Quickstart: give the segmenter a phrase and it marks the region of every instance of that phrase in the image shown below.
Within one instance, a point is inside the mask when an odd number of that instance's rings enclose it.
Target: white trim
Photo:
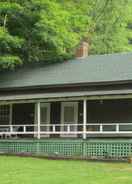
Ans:
[[[87,117],[87,101],[85,98],[83,101],[83,139],[86,139],[87,135],[86,133],[87,129],[86,131]]]
[[[52,127],[52,129],[48,131],[46,129],[42,130],[42,128],[39,133],[38,130],[34,131],[29,131],[28,132],[27,127],[32,127],[36,126],[34,124],[24,125],[6,125],[6,128],[5,125],[0,125],[0,136],[4,135],[8,136],[17,135],[37,135],[35,136],[42,135],[60,135],[66,137],[76,137],[76,135],[83,135],[83,130],[75,131],[75,129],[70,129],[70,127],[75,127],[83,126],[83,124],[76,124],[72,123],[74,124],[65,124],[66,128],[66,131],[62,130],[60,131],[56,128],[57,126],[61,128],[64,125],[60,124],[48,124],[42,125],[46,128],[50,126]],[[132,134],[132,123],[103,123],[100,124],[96,123],[90,123],[92,124],[87,124],[87,127],[92,125],[96,128],[92,130],[88,129],[87,128],[86,134],[93,135],[124,135],[126,134],[131,136]],[[105,130],[104,127],[105,126],[109,128],[110,125],[115,127],[114,128],[112,131],[111,129]],[[20,127],[23,127],[23,131],[18,131],[19,126]],[[127,127],[127,129],[126,130],[126,126],[129,126],[131,127]],[[14,131],[11,131],[11,127],[12,129]],[[124,126],[124,130],[123,128],[122,126]],[[38,106],[39,108],[39,103]]]
[[[68,123],[73,124],[77,124],[78,122],[78,102],[61,102],[61,125],[68,124]],[[74,117],[75,121],[73,122],[64,122],[64,107],[66,106],[70,106],[74,107]],[[66,135],[64,134],[59,136],[64,137],[77,137],[77,134],[71,135]],[[65,130],[64,129],[63,125],[61,128],[61,131]],[[75,126],[75,132],[77,132],[77,126]]]
[[[12,123],[13,118],[12,120],[13,116],[13,104],[9,104],[10,112],[9,111],[10,115],[9,113],[9,119],[10,131],[12,132],[13,131],[12,127],[13,121]]]
[[[35,110],[34,108],[34,132],[37,132],[38,128],[37,115],[37,103],[35,103],[34,106]],[[34,134],[35,139],[37,137],[35,133]]]
[[[110,100],[115,99],[119,100],[120,99],[132,99],[132,94],[110,94],[96,95],[92,94],[94,95],[84,95],[80,96],[66,97],[58,97],[54,98],[54,97],[45,98],[45,96],[41,97],[38,99],[26,99],[26,97],[23,99],[18,99],[4,100],[0,100],[0,105],[7,105],[12,103],[14,104],[31,103],[42,102],[44,103],[53,102],[70,101],[79,101],[84,100],[84,98],[91,101],[96,100],[105,100],[109,99]]]
[[[40,102],[38,102],[37,105],[37,117],[38,129],[38,133],[37,131],[38,135],[37,133],[37,138],[40,139]]]

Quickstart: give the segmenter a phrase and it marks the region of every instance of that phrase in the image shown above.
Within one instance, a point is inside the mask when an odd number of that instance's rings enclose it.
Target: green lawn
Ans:
[[[81,161],[66,161],[48,160],[29,158],[9,157],[1,156],[0,159],[0,184],[132,184],[132,166],[131,164],[123,163],[105,163]]]

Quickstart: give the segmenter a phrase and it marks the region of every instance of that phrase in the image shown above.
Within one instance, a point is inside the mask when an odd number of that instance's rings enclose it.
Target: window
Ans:
[[[75,116],[74,113],[75,115],[74,110],[74,106],[65,106],[64,109],[64,122],[74,122],[75,120]]]
[[[10,114],[10,110],[9,105],[1,105],[0,108],[0,124],[2,125],[9,124]]]
[[[44,124],[42,123],[46,124],[49,124],[50,122],[50,104],[48,103],[41,103],[40,113],[41,123]]]
[[[41,107],[41,122],[43,123],[47,122],[47,107]]]

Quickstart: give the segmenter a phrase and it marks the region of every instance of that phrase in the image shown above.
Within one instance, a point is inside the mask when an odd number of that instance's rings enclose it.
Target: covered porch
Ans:
[[[132,137],[132,100],[127,98],[113,99],[98,98],[98,99],[81,98],[77,98],[63,99],[60,98],[55,100],[51,99],[46,100],[42,99],[38,100],[24,100],[12,101],[0,104],[0,139],[11,139],[34,138],[38,139],[49,138],[82,138],[84,139],[92,137]]]

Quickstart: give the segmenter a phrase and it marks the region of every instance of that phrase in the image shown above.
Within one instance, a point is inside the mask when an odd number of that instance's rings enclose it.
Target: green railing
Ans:
[[[95,141],[87,141],[89,140],[84,141],[79,139],[75,140],[64,140],[48,139],[46,140],[39,140],[41,141],[35,140],[10,140],[0,141],[0,153],[11,154],[27,153],[35,155],[54,156],[58,156],[63,157],[61,156],[69,157],[98,158],[126,158],[131,155],[132,155],[132,142],[128,140],[124,141],[106,141],[108,140],[102,141],[97,140]]]

